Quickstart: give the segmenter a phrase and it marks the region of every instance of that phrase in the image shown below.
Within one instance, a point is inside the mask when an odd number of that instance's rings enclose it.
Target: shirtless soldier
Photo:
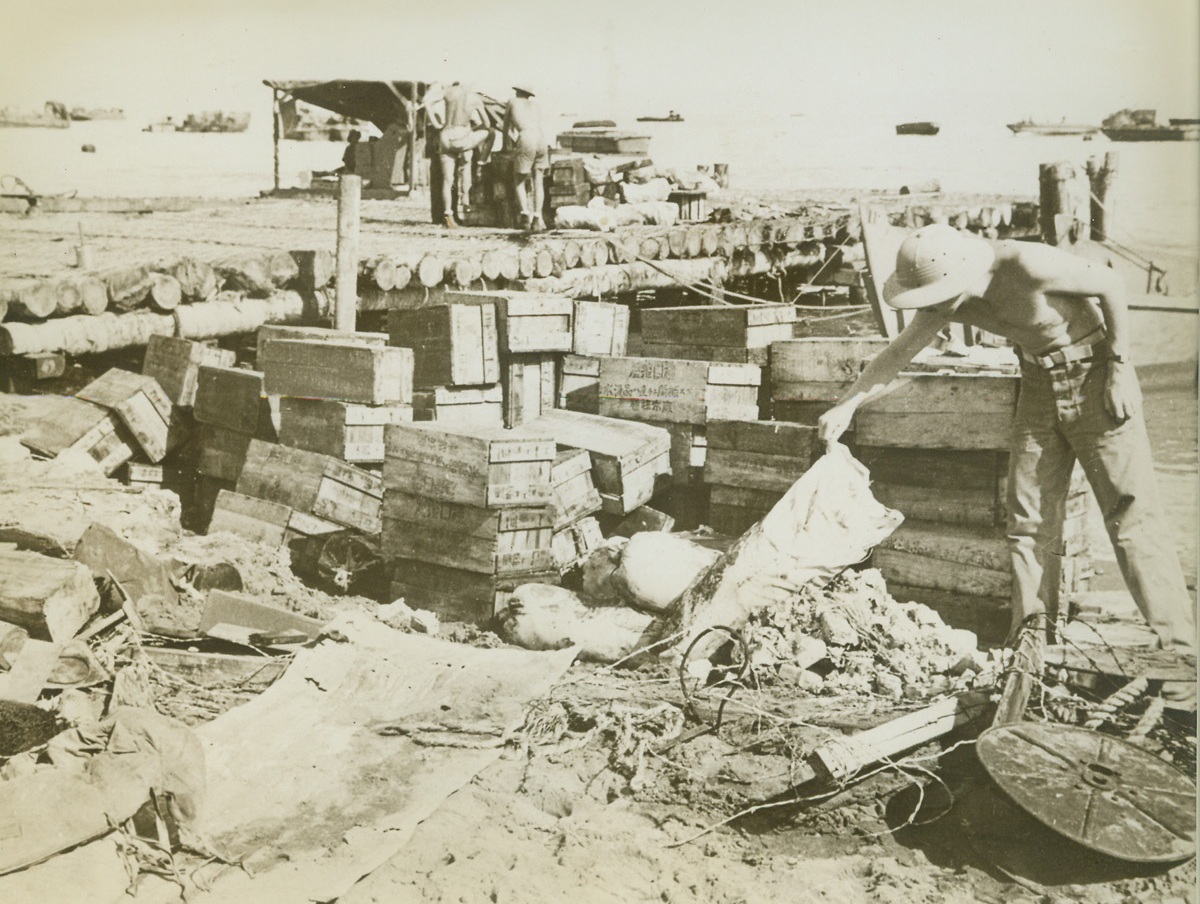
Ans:
[[[513,190],[519,206],[519,226],[535,232],[544,228],[542,220],[543,192],[542,181],[547,164],[547,143],[542,129],[540,111],[529,88],[515,85],[515,94],[506,107],[503,129],[503,148],[512,152],[513,170]]]
[[[896,272],[884,287],[885,300],[894,308],[916,310],[909,325],[866,368],[840,401],[819,419],[819,437],[828,444],[842,436],[859,405],[881,394],[896,374],[952,320],[1008,337],[1018,349],[1022,376],[1012,435],[1008,491],[1008,538],[1012,561],[1014,629],[1056,597],[1066,497],[1073,464],[1079,458],[1098,501],[1128,589],[1165,648],[1195,656],[1195,610],[1164,522],[1141,405],[1140,387],[1128,354],[1130,341],[1125,294],[1119,275],[1110,269],[1047,245],[1007,241],[990,244],[945,225],[930,225],[908,236],[898,251]]]

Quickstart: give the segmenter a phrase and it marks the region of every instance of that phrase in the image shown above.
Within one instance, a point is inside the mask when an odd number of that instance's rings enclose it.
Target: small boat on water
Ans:
[[[665,116],[654,116],[650,115],[637,117],[637,121],[642,122],[680,122],[684,121],[684,117],[676,111],[672,110]]]
[[[1123,142],[1136,141],[1191,141],[1200,140],[1200,121],[1186,118],[1170,118],[1167,124],[1157,123],[1157,110],[1149,109],[1132,110],[1124,109],[1104,119],[1101,129],[1110,140]]]
[[[172,133],[177,131],[179,126],[171,116],[164,119],[149,123],[142,131],[154,133]]]
[[[1007,124],[1007,128],[1016,135],[1027,134],[1042,136],[1076,136],[1090,139],[1100,132],[1100,127],[1091,125],[1067,123],[1065,119],[1057,123],[1040,123],[1028,118],[1019,122]]]
[[[73,121],[116,120],[125,120],[125,114],[122,108],[93,108],[73,107],[70,112],[69,118]]]
[[[206,111],[198,114],[188,114],[177,130],[183,132],[226,133],[245,132],[248,128],[250,120],[249,112],[228,113],[221,111]]]
[[[929,121],[918,121],[898,124],[894,127],[897,135],[912,135],[933,136],[938,134],[940,130],[940,126],[938,123]]]
[[[67,128],[70,123],[70,118],[65,105],[52,101],[47,101],[42,112],[22,110],[7,107],[0,109],[0,127],[28,127]]]

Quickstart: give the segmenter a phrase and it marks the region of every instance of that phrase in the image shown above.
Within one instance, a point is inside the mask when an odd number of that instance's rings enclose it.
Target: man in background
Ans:
[[[439,150],[441,169],[440,189],[446,227],[453,227],[463,220],[463,207],[469,207],[474,152],[492,137],[482,99],[478,93],[456,80],[444,92],[444,123],[440,129]]]
[[[543,180],[548,158],[547,145],[542,126],[540,107],[534,99],[534,93],[528,87],[514,86],[515,95],[506,107],[503,129],[503,146],[506,151],[511,151],[513,188],[519,208],[518,223],[520,228],[539,232],[545,228],[541,216],[543,204]]]

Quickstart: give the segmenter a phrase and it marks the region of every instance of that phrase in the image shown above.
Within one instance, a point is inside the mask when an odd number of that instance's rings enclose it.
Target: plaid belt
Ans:
[[[1020,357],[1029,363],[1047,370],[1053,368],[1094,359],[1107,337],[1103,329],[1098,329],[1077,343],[1053,350],[1040,355],[1033,355],[1020,350]]]

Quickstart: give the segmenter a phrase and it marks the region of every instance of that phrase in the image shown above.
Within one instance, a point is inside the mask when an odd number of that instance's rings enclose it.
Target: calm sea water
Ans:
[[[733,186],[763,191],[845,188],[889,190],[936,179],[946,191],[1006,193],[1037,196],[1038,164],[1066,160],[1082,165],[1090,157],[1118,151],[1120,170],[1112,198],[1116,238],[1138,245],[1194,254],[1200,241],[1200,142],[1114,144],[1102,136],[1088,142],[1078,138],[1013,136],[1001,122],[944,123],[938,137],[895,136],[893,123],[794,115],[724,117],[699,111],[680,123],[619,123],[620,127],[652,136],[651,155],[660,165],[685,166],[728,162]],[[260,116],[244,134],[142,133],[140,121],[74,123],[67,129],[0,129],[0,173],[18,176],[41,194],[76,191],[79,195],[101,197],[179,196],[252,197],[272,186],[273,156],[269,120]],[[339,166],[342,148],[340,143],[283,141],[281,153],[282,184],[297,185],[302,172]],[[552,133],[570,126],[572,117],[554,117],[549,124]],[[96,153],[82,153],[83,144],[94,144]]]

